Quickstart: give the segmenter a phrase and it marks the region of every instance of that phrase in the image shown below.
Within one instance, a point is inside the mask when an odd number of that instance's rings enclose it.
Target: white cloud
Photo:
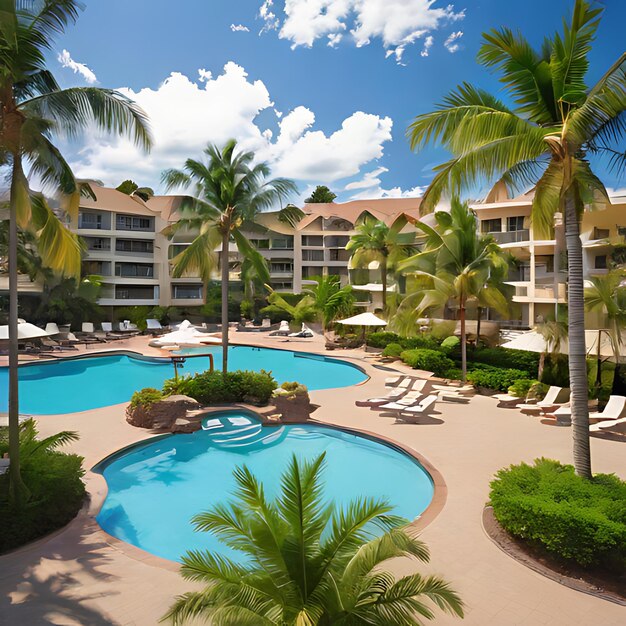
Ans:
[[[294,48],[300,46],[312,47],[315,41],[323,37],[328,39],[328,45],[334,47],[345,32],[349,32],[353,41],[358,48],[367,45],[374,39],[381,40],[388,57],[393,55],[397,63],[401,63],[406,47],[447,23],[459,21],[465,17],[464,11],[455,12],[453,5],[442,7],[434,6],[437,0],[285,0],[282,19],[274,13],[272,0],[265,0],[261,6],[259,13],[265,24],[263,30],[278,30],[281,38],[289,40]],[[423,51],[428,52],[429,45],[425,44]]]
[[[424,43],[422,51],[420,52],[420,56],[424,57],[428,57],[429,55],[429,51],[432,46],[434,42],[434,37],[429,35],[424,39]]]
[[[454,32],[445,40],[444,45],[450,53],[455,53],[460,49],[460,45],[456,42],[464,35],[463,30]]]
[[[333,47],[335,47],[339,44],[343,37],[343,33],[332,33],[327,36],[328,40],[327,46],[335,48]]]
[[[57,59],[62,67],[71,69],[75,73],[80,74],[88,84],[97,84],[97,78],[94,72],[86,65],[73,60],[68,50],[64,49],[61,53],[58,54]]]
[[[369,172],[365,173],[361,179],[350,183],[345,186],[345,191],[358,191],[349,198],[353,200],[362,199],[394,198],[409,197],[421,197],[427,187],[418,186],[404,190],[400,187],[395,187],[388,189],[382,188],[382,182],[379,176],[389,171],[386,167],[379,167]]]
[[[159,187],[160,174],[165,168],[181,167],[187,157],[200,157],[208,142],[222,143],[231,138],[237,139],[241,148],[255,151],[259,159],[270,161],[274,175],[290,177],[300,181],[316,184],[328,184],[341,179],[358,175],[363,167],[382,156],[384,144],[391,140],[392,119],[357,111],[342,121],[341,127],[330,133],[316,129],[315,113],[302,105],[278,115],[264,82],[250,80],[242,67],[230,61],[215,78],[206,70],[199,70],[199,78],[196,82],[181,73],[172,73],[157,89],[145,88],[136,91],[126,88],[120,90],[144,109],[149,116],[154,136],[154,145],[150,154],[144,155],[126,139],[104,137],[94,132],[82,143],[84,147],[71,164],[79,177],[102,179],[107,184],[116,184],[129,177],[144,185]],[[256,118],[262,111],[276,112],[277,131],[257,125]]]
[[[232,22],[230,26],[231,31],[236,32],[249,32],[250,29],[246,26],[241,24],[236,25]]]

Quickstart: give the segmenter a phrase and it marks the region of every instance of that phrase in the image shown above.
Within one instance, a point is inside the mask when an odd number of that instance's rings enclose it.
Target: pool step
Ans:
[[[203,423],[202,428],[209,436],[214,446],[222,448],[247,448],[255,444],[268,445],[280,438],[283,428],[264,428],[260,423],[241,417],[222,416],[207,419]]]

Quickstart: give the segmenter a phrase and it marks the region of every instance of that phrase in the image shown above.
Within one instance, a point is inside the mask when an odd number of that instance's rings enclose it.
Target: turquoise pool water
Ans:
[[[235,487],[232,472],[235,467],[246,464],[263,483],[269,498],[277,493],[279,477],[294,453],[300,458],[310,459],[326,451],[325,496],[341,506],[358,497],[385,498],[394,508],[394,513],[412,520],[424,511],[432,499],[433,485],[430,476],[414,459],[387,445],[332,428],[304,425],[262,427],[256,420],[241,413],[229,412],[205,421],[205,429],[190,435],[173,435],[134,448],[115,457],[100,468],[108,484],[108,496],[97,518],[101,527],[111,535],[161,557],[176,561],[189,549],[206,549],[235,558],[242,556],[230,550],[209,533],[195,532],[190,522],[193,515],[230,500]]]
[[[22,366],[19,371],[20,387],[20,409],[22,413],[43,414],[55,414],[77,412],[116,404],[128,401],[134,392],[144,387],[160,388],[165,380],[174,376],[173,366],[169,361],[145,360],[123,355],[113,355],[53,361]],[[344,362],[319,356],[280,350],[242,346],[230,346],[229,351],[229,369],[269,370],[279,383],[295,380],[304,384],[311,390],[349,386],[363,381],[367,377],[361,370]],[[7,412],[8,371],[6,367],[0,367],[0,412]],[[209,366],[208,358],[195,358],[187,360],[181,373],[190,374],[206,370]],[[221,347],[200,348],[201,353],[213,353],[216,369],[221,366]],[[199,352],[191,348],[188,353]]]

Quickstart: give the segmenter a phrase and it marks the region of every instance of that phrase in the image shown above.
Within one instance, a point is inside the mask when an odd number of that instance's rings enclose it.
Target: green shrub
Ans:
[[[598,362],[596,358],[587,358],[587,365],[589,392],[589,397],[593,399],[598,399],[600,403],[606,403],[611,395],[614,386],[615,370],[615,364],[608,361],[601,362],[601,378],[599,383],[597,379],[598,367]]]
[[[85,488],[81,479],[84,474],[82,467],[82,457],[75,455],[58,452],[55,448],[77,437],[72,433],[59,433],[55,444],[51,437],[43,441],[37,438],[38,433],[32,422],[26,422],[20,426],[20,436],[21,472],[23,481],[31,494],[26,506],[16,509],[8,502],[9,474],[0,475],[0,554],[34,540],[67,524],[74,518],[82,506],[85,495]],[[8,432],[0,428],[0,458],[8,451]]]
[[[467,380],[478,387],[482,387],[504,392],[519,379],[525,379],[529,378],[529,372],[516,369],[510,369],[498,368],[490,366],[484,366],[479,368],[470,370],[467,375]]]
[[[259,317],[264,318],[270,319],[271,323],[274,324],[284,320],[290,321],[292,319],[292,315],[283,309],[275,305],[269,305],[264,307],[259,310]],[[281,297],[283,295],[281,292]]]
[[[130,403],[130,407],[134,409],[139,406],[146,408],[163,399],[164,395],[160,390],[153,388],[143,388],[132,395]]]
[[[528,400],[536,400],[538,401],[543,399],[550,387],[544,383],[539,382],[535,382],[528,391],[527,396]]]
[[[517,369],[526,371],[535,376],[538,370],[540,354],[534,352],[497,347],[495,348],[483,348],[472,351],[468,358],[475,362],[484,363],[496,367]]]
[[[443,374],[444,379],[445,378],[451,380],[461,380],[462,378],[462,370],[459,368],[452,368],[448,370]]]
[[[404,349],[403,346],[398,343],[390,343],[383,349],[382,356],[387,357],[400,357],[400,356]]]
[[[192,378],[190,374],[183,375],[179,375],[178,378],[173,378],[165,380],[163,386],[163,396],[178,395],[189,395],[189,391]]]
[[[384,348],[390,343],[401,343],[401,337],[397,334],[390,332],[383,331],[379,332],[370,333],[367,337],[367,345],[371,347],[378,348]]]
[[[441,376],[454,367],[454,362],[439,351],[427,349],[415,349],[402,352],[400,356],[403,361],[415,369],[420,369],[433,372],[436,376]]]
[[[512,396],[520,398],[525,398],[528,394],[531,388],[537,384],[541,384],[537,381],[532,379],[518,379],[508,388],[507,392]]]
[[[456,354],[460,349],[460,338],[455,336],[450,336],[444,339],[440,345],[441,350],[447,355]]]
[[[425,348],[423,349],[439,350],[440,346],[439,342],[429,335],[424,335],[408,338],[401,338],[400,343],[406,350]]]
[[[557,354],[549,354],[545,357],[543,373],[540,381],[546,384],[563,387],[569,387],[569,372],[568,359],[567,355]]]
[[[255,398],[261,405],[267,403],[277,385],[270,373],[263,370],[259,372],[238,370],[240,371],[227,372],[224,377],[220,371],[208,372],[197,374],[186,383],[186,394],[203,404],[242,402],[247,397]]]
[[[614,475],[600,474],[589,480],[576,476],[573,467],[546,459],[536,459],[533,466],[522,464],[499,471],[491,484],[490,498],[496,519],[511,534],[541,546],[551,553],[567,561],[573,561],[583,566],[601,565],[622,571],[626,570],[626,483]]]
[[[254,303],[249,300],[243,300],[240,305],[240,313],[242,318],[247,319],[252,319],[254,316]]]
[[[308,394],[308,388],[304,385],[295,381],[293,382],[284,382],[279,388],[274,390],[273,395],[278,396],[296,396]]]

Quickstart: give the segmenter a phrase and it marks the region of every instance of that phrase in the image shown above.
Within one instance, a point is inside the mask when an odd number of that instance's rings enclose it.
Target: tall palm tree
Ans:
[[[52,46],[54,37],[62,33],[68,25],[76,21],[81,3],[75,0],[5,0],[0,11],[0,164],[10,170],[9,249],[9,417],[11,467],[10,476],[12,497],[18,502],[22,491],[19,464],[18,340],[17,335],[18,303],[18,232],[19,228],[36,231],[38,251],[47,266],[57,271],[78,275],[80,268],[80,246],[77,239],[55,216],[42,194],[31,194],[24,170],[25,165],[45,186],[57,189],[63,196],[63,207],[73,218],[77,213],[82,188],[52,140],[56,133],[73,136],[93,124],[102,130],[130,134],[136,143],[147,148],[151,144],[145,114],[123,95],[111,90],[95,88],[74,88],[62,90],[46,66],[45,55]]]
[[[186,579],[205,584],[205,589],[180,595],[164,619],[178,625],[195,618],[208,619],[223,626],[266,625],[286,626],[365,625],[415,626],[434,618],[433,607],[463,617],[463,603],[447,582],[436,576],[408,575],[398,580],[383,568],[391,558],[411,557],[426,563],[429,559],[428,548],[403,526],[404,521],[389,514],[391,507],[383,501],[363,497],[340,509],[324,500],[322,475],[325,459],[323,454],[309,462],[301,462],[294,456],[282,476],[279,494],[274,500],[267,499],[263,487],[245,466],[234,471],[237,484],[236,502],[218,506],[194,517],[195,529],[215,533],[223,543],[247,557],[244,563],[204,551],[192,551],[183,557],[182,574]],[[374,539],[371,532],[376,528],[382,533]]]
[[[461,336],[462,376],[465,381],[467,370],[466,311],[468,302],[475,302],[484,307],[491,307],[506,316],[510,305],[502,289],[502,278],[508,271],[508,261],[492,237],[479,235],[475,215],[467,205],[454,198],[449,212],[439,211],[435,213],[436,225],[432,227],[421,221],[416,221],[415,226],[426,234],[425,243],[422,251],[399,263],[399,270],[414,276],[420,287],[404,299],[399,309],[409,308],[415,311],[416,317],[442,308],[452,299],[458,306]]]
[[[453,158],[435,168],[435,174],[421,205],[424,210],[432,209],[444,193],[455,194],[478,183],[499,179],[515,190],[536,183],[532,212],[533,228],[541,236],[552,232],[555,213],[564,215],[568,265],[569,357],[575,468],[578,475],[591,477],[588,410],[588,391],[585,360],[582,250],[579,220],[585,207],[597,208],[609,202],[607,191],[590,167],[589,157],[609,155],[609,165],[623,166],[620,144],[626,130],[626,52],[622,54],[590,90],[585,81],[589,65],[589,54],[598,26],[602,9],[585,0],[575,0],[571,19],[564,23],[563,32],[546,39],[540,50],[535,50],[521,34],[504,28],[484,34],[477,60],[486,68],[499,71],[501,81],[516,104],[511,108],[486,91],[465,83],[449,94],[434,112],[419,115],[408,130],[414,150],[432,143],[441,145],[450,151]]]
[[[169,169],[163,172],[162,179],[168,189],[181,188],[192,191],[192,195],[183,198],[179,208],[181,219],[166,231],[172,237],[179,229],[188,229],[198,233],[190,245],[173,259],[173,276],[178,277],[191,272],[196,273],[208,284],[217,266],[216,250],[221,244],[221,289],[222,345],[223,349],[222,370],[226,374],[228,363],[228,297],[229,275],[229,243],[234,241],[241,256],[248,259],[254,265],[258,279],[267,284],[270,280],[266,261],[245,237],[241,228],[247,222],[252,222],[258,213],[285,199],[297,190],[293,181],[283,178],[268,180],[270,169],[268,163],[253,164],[254,152],[236,152],[236,140],[229,140],[222,149],[210,143],[205,150],[206,162],[188,158],[182,170]]]
[[[382,301],[383,311],[387,306],[387,288],[388,272],[396,269],[398,262],[417,252],[414,232],[401,233],[407,222],[402,218],[395,221],[391,227],[378,219],[367,217],[356,228],[356,234],[352,236],[345,248],[353,252],[350,261],[351,267],[363,267],[374,261],[379,263],[382,287]]]

